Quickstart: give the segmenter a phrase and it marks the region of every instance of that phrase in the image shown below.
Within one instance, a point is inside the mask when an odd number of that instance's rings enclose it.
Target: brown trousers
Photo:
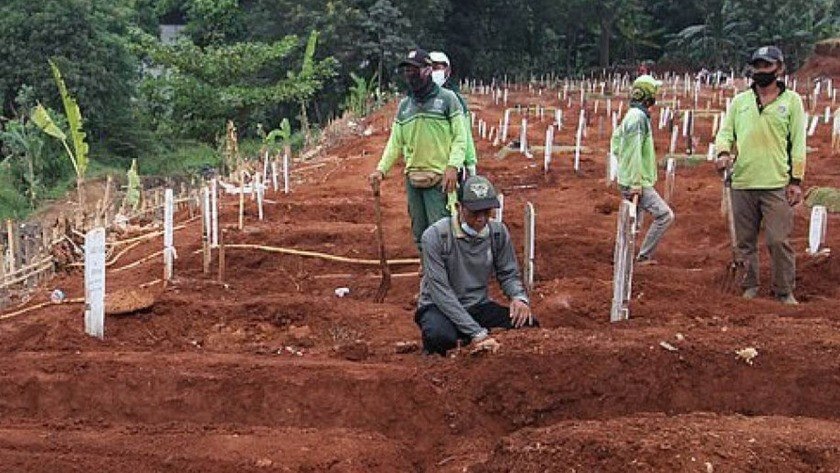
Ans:
[[[759,232],[763,219],[766,242],[771,258],[772,288],[775,295],[785,295],[793,292],[795,285],[795,254],[789,242],[789,236],[793,227],[793,209],[786,200],[784,188],[764,190],[740,190],[732,189],[732,202],[737,240],[737,247],[748,266],[746,275],[742,285],[744,289],[759,286],[759,257],[757,249]]]

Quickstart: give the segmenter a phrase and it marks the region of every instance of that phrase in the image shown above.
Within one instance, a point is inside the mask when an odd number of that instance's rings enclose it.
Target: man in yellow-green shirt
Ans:
[[[376,170],[368,177],[372,182],[382,180],[401,155],[405,161],[405,183],[413,236],[417,248],[421,251],[421,237],[426,228],[450,214],[447,205],[447,194],[455,191],[457,183],[457,170],[464,165],[466,138],[465,116],[461,104],[454,92],[440,87],[432,81],[432,61],[428,53],[421,49],[414,49],[400,64],[401,72],[409,88],[408,95],[400,102],[388,142]]]
[[[772,290],[776,298],[783,303],[791,305],[799,304],[793,294],[795,286],[795,254],[788,240],[793,226],[793,207],[802,202],[801,182],[804,176],[806,157],[806,133],[805,115],[801,97],[795,92],[786,88],[779,78],[784,74],[785,66],[782,51],[773,46],[766,46],[758,49],[751,58],[753,84],[750,89],[737,95],[732,102],[717,136],[715,145],[718,152],[717,167],[720,172],[731,167],[732,202],[737,246],[747,264],[747,270],[742,286],[744,299],[754,299],[757,295],[759,286],[757,241],[760,228],[763,220],[772,268]],[[733,144],[737,146],[737,158],[733,158]]]
[[[656,157],[651,127],[650,108],[656,103],[656,98],[661,82],[648,75],[642,75],[635,79],[631,88],[630,106],[620,125],[614,130],[611,140],[611,152],[618,157],[618,166],[617,174],[619,187],[623,197],[629,200],[636,200],[640,209],[650,213],[654,219],[645,237],[637,257],[638,265],[656,264],[652,257],[661,239],[674,220],[674,212],[655,190],[657,178]]]

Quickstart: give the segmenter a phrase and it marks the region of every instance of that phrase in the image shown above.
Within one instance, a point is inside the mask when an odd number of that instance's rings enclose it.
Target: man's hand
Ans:
[[[456,187],[458,179],[458,174],[457,169],[451,166],[447,166],[443,176],[441,185],[443,192],[447,194],[456,190]]]
[[[732,165],[732,159],[730,153],[726,152],[721,152],[718,156],[715,162],[716,171],[721,174]]]
[[[524,302],[518,299],[514,299],[510,306],[510,316],[512,323],[515,328],[519,328],[523,326],[527,323],[528,325],[532,324],[532,315],[530,307]]]
[[[500,347],[500,343],[490,336],[486,336],[479,341],[475,343],[474,347],[470,350],[470,354],[475,355],[480,354],[484,352],[496,353]]]
[[[641,188],[626,188],[628,189],[621,191],[623,198],[636,204],[637,204],[641,198],[642,190]]]
[[[791,206],[796,206],[802,202],[802,190],[800,186],[796,184],[790,184],[786,186],[785,191],[786,198],[788,202]]]
[[[376,170],[368,176],[368,180],[371,186],[373,186],[384,179],[384,175],[381,171],[377,170]]]

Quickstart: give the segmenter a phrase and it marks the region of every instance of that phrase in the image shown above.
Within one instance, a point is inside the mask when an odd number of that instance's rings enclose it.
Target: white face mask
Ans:
[[[485,225],[481,232],[477,231],[471,227],[465,222],[461,222],[461,227],[464,232],[470,237],[485,238],[489,235],[489,225]]]
[[[446,74],[445,70],[433,70],[431,76],[433,82],[439,86],[443,86],[446,81]]]

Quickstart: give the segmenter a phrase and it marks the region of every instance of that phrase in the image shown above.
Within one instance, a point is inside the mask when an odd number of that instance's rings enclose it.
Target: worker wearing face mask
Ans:
[[[474,139],[472,133],[472,123],[469,110],[466,102],[462,95],[456,89],[456,84],[449,81],[451,74],[451,64],[448,57],[445,53],[438,51],[430,52],[430,57],[433,64],[432,79],[438,86],[447,88],[455,93],[459,100],[464,111],[466,130],[466,143],[464,164],[467,171],[468,175],[476,175],[477,154]]]
[[[421,292],[414,320],[420,328],[425,353],[444,355],[459,344],[472,344],[474,349],[496,351],[500,344],[490,336],[489,329],[509,329],[539,326],[530,309],[530,302],[522,282],[510,234],[505,224],[491,219],[491,210],[500,206],[497,193],[491,182],[483,176],[471,176],[457,189],[457,214],[450,218],[444,218],[428,228],[423,235],[423,264],[425,269],[421,283]],[[495,277],[502,291],[510,301],[508,308],[490,299],[489,286],[491,277]]]
[[[421,49],[413,49],[399,65],[400,71],[408,89],[408,94],[399,104],[389,139],[377,168],[369,177],[372,184],[382,180],[401,155],[405,161],[405,184],[412,231],[417,249],[421,251],[421,237],[426,228],[443,218],[449,216],[447,194],[455,191],[457,184],[457,170],[463,166],[467,129],[461,104],[454,92],[440,87],[432,81],[432,61],[428,53]]]
[[[759,293],[759,264],[757,246],[759,231],[763,223],[767,246],[771,257],[772,279],[772,291],[777,300],[788,305],[799,304],[793,295],[795,279],[795,254],[789,240],[793,225],[793,208],[802,201],[801,183],[804,176],[806,160],[806,120],[801,97],[794,91],[788,89],[780,79],[786,71],[782,51],[773,46],[765,46],[755,51],[750,61],[753,83],[750,89],[737,95],[732,102],[717,136],[715,146],[718,151],[717,168],[721,172],[729,169],[731,178],[731,194],[737,246],[746,264],[746,275],[741,283],[744,298],[753,300]],[[737,158],[733,158],[733,145],[737,146]]]

